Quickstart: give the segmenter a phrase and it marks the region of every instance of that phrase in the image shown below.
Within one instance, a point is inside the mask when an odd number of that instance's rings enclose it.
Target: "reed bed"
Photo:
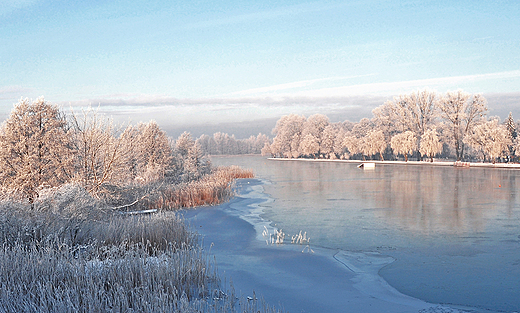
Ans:
[[[218,167],[213,170],[211,174],[205,176],[199,180],[182,184],[169,186],[162,190],[160,197],[149,203],[148,209],[176,210],[176,209],[203,206],[208,205],[216,205],[224,202],[234,195],[233,190],[233,183],[236,179],[243,178],[254,178],[253,170],[246,170],[236,166],[230,166],[228,167]]]
[[[69,184],[58,188],[43,190],[35,203],[25,203],[11,194],[4,193],[0,199],[0,312],[245,312],[279,312],[261,300],[237,297],[231,287],[222,282],[216,271],[216,265],[207,252],[202,249],[200,236],[188,227],[184,221],[174,212],[163,211],[156,214],[131,216],[125,215],[90,195],[79,185]],[[235,178],[251,177],[252,173],[235,168],[214,170],[212,174],[197,182],[193,182],[179,188],[185,200],[178,202],[181,207],[192,205],[223,201],[230,196],[232,183]],[[163,192],[154,188],[157,195]]]

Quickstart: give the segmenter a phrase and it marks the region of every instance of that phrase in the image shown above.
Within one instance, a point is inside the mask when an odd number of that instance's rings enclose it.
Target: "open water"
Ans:
[[[263,204],[263,217],[272,222],[272,225],[290,235],[303,231],[311,238],[311,245],[348,251],[376,252],[393,257],[396,261],[380,270],[380,275],[391,285],[403,293],[433,303],[441,303],[476,308],[480,311],[520,312],[520,186],[520,170],[483,168],[463,168],[426,166],[377,165],[375,170],[360,170],[353,163],[289,161],[271,160],[258,156],[239,156],[235,157],[212,157],[214,165],[237,165],[254,170],[256,177],[266,181],[264,191],[274,200]]]

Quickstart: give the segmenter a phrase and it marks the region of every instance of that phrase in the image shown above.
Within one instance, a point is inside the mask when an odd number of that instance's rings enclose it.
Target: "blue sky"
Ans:
[[[350,111],[363,108],[367,99],[381,99],[425,88],[443,92],[460,88],[471,93],[481,92],[485,95],[519,94],[520,87],[520,1],[260,1],[147,1],[133,0],[97,1],[4,0],[0,7],[0,118],[5,117],[20,97],[34,98],[43,95],[48,101],[74,107],[91,104],[114,116],[135,121],[153,118],[160,123],[182,125],[220,123],[277,117],[281,114]]]

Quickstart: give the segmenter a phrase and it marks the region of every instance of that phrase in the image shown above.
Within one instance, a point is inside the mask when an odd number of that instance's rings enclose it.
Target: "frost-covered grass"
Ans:
[[[222,283],[211,257],[201,246],[198,234],[193,231],[173,212],[160,212],[156,214],[131,216],[125,215],[102,201],[93,197],[78,185],[70,184],[47,190],[32,204],[13,200],[9,195],[4,194],[0,202],[0,312],[275,312],[276,310],[259,300],[236,297],[232,288]],[[240,174],[236,170],[218,170],[214,177],[232,179]]]

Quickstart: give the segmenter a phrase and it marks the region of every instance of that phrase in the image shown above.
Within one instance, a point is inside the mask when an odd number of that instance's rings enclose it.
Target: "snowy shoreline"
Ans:
[[[262,235],[262,229],[274,230],[267,221],[261,217],[262,211],[261,204],[273,200],[263,193],[263,181],[256,179],[244,179],[237,183],[238,195],[229,202],[216,207],[202,208],[185,212],[185,217],[204,237],[205,245],[211,246],[211,252],[215,257],[219,272],[231,280],[237,294],[262,296],[270,305],[278,305],[290,312],[465,312],[453,308],[437,304],[433,304],[402,294],[388,284],[379,274],[380,269],[393,262],[394,258],[374,252],[333,250],[310,245],[312,252],[303,245],[290,244],[268,245]]]
[[[489,168],[512,169],[520,169],[520,164],[502,163],[483,163],[465,162],[461,162],[457,166],[457,162],[449,161],[451,162],[441,161],[428,162],[426,161],[383,161],[369,160],[365,161],[361,160],[351,160],[329,159],[316,159],[294,158],[268,158],[269,160],[280,161],[293,161],[316,162],[329,162],[350,163],[357,164],[368,163],[372,163],[384,165],[392,165],[415,166],[441,166],[462,167]]]

